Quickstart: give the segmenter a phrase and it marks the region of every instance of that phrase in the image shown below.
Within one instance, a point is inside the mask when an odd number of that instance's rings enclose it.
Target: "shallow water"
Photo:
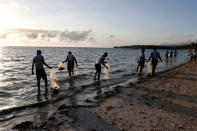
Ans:
[[[97,48],[60,48],[50,47],[52,48],[44,47],[1,47],[0,50],[0,111],[11,108],[50,100],[55,99],[60,95],[66,96],[75,94],[79,92],[78,99],[85,99],[94,96],[95,90],[99,82],[92,81],[95,73],[94,64],[98,57],[104,53],[104,52],[108,52],[109,56],[106,60],[110,63],[109,80],[101,80],[99,83],[99,87],[111,86],[115,84],[120,83],[128,79],[137,79],[137,74],[136,70],[137,64],[136,62],[139,54],[140,54],[140,50],[129,49]],[[38,92],[36,84],[36,77],[31,75],[31,66],[33,58],[36,54],[36,49],[41,49],[46,62],[56,70],[56,76],[60,86],[60,90],[59,94],[54,94],[50,91],[50,87],[46,92],[44,86],[44,81],[41,82],[41,90],[42,91]],[[79,67],[75,69],[75,76],[71,78],[68,76],[68,72],[65,70],[58,70],[58,64],[65,59],[68,51],[72,51],[76,58],[78,62]],[[157,71],[160,71],[168,69],[185,62],[188,60],[187,51],[178,51],[178,54],[176,58],[172,58],[167,61],[164,59],[163,63],[159,63],[158,66]],[[160,50],[162,58],[165,58],[165,50]],[[152,50],[146,50],[146,57],[147,59],[151,51]],[[49,76],[50,70],[45,67],[46,72],[49,80]],[[146,66],[142,72],[146,73]],[[101,78],[103,79],[104,75],[102,73]],[[102,67],[103,72],[104,67]],[[85,89],[83,94],[83,89]]]

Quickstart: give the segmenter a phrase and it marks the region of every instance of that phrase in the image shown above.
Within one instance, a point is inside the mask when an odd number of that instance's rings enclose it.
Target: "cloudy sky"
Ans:
[[[5,45],[22,46],[58,46],[81,47],[108,47],[138,44],[170,44],[185,43],[193,41],[196,41],[197,35],[197,0],[0,0],[0,45],[7,46]]]

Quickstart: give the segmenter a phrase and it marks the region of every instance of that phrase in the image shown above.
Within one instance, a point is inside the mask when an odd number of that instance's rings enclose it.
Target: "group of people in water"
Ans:
[[[46,63],[43,56],[42,55],[41,50],[37,50],[37,55],[33,58],[32,69],[32,75],[34,75],[34,64],[36,67],[36,71],[37,85],[39,90],[40,88],[40,83],[41,77],[45,82],[45,87],[47,90],[47,76],[44,69],[43,65],[44,65],[50,69],[52,69],[52,67],[51,67],[47,64]],[[148,59],[146,59],[145,54],[145,49],[142,49],[141,54],[139,57],[138,62],[137,70],[140,76],[141,74],[145,64],[145,62],[149,62],[151,59],[152,67],[152,75],[154,75],[159,59],[162,63],[162,59],[159,52],[158,52],[156,48],[154,48],[150,55]],[[101,71],[101,65],[108,69],[108,68],[106,65],[107,61],[106,63],[105,59],[108,55],[108,53],[106,51],[102,56],[98,57],[98,58],[95,64],[95,68],[96,72],[94,76],[94,80],[98,80],[100,79]],[[65,61],[61,62],[63,63],[67,62],[67,68],[69,75],[70,76],[74,74],[74,63],[75,63],[77,67],[78,65],[77,61],[75,57],[72,53],[73,52],[69,51]],[[176,57],[177,53],[176,49],[174,52],[172,50],[169,54],[169,52],[167,49],[165,56],[166,54],[166,59],[174,57]],[[191,56],[191,62],[194,58],[196,61],[196,53],[195,55],[192,51],[188,51],[191,53],[187,56]]]
[[[44,57],[40,54],[42,54],[41,50],[37,50],[37,55],[33,58],[32,67],[32,75],[34,75],[34,66],[36,66],[36,74],[38,90],[40,90],[40,82],[42,78],[45,82],[45,89],[47,89],[48,82],[47,80],[47,76],[45,70],[43,66],[44,65],[50,69],[52,69],[52,67],[51,67],[45,62]],[[95,64],[95,68],[96,72],[94,78],[94,80],[98,80],[100,79],[101,69],[101,64],[103,64],[108,70],[108,68],[105,63],[108,63],[105,60],[105,59],[108,55],[108,54],[106,51],[103,55],[98,58]],[[75,57],[72,53],[73,52],[69,51],[65,61],[61,62],[63,63],[67,62],[67,69],[70,77],[71,76],[74,74],[74,64],[75,62],[76,66],[78,66],[77,61]]]
[[[146,59],[145,56],[145,49],[143,48],[140,57],[139,55],[137,70],[139,72],[139,76],[140,76],[144,67],[145,63],[145,62],[149,62],[151,59],[152,65],[152,75],[156,74],[155,73],[155,72],[158,62],[159,59],[162,63],[162,60],[160,54],[157,50],[158,49],[154,48],[149,57],[149,59]]]
[[[176,49],[173,53],[172,49],[169,53],[168,49],[165,54],[166,58],[166,59],[171,58],[174,56],[175,58],[177,54],[177,53]]]

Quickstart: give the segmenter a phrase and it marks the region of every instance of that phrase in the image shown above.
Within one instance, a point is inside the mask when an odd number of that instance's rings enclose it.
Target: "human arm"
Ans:
[[[32,66],[32,75],[34,75],[34,67],[35,61],[33,59]]]
[[[104,64],[106,63],[108,63],[103,60],[102,63],[108,70],[108,67]]]
[[[76,58],[74,56],[74,60],[76,64],[77,67],[78,65]]]
[[[45,61],[43,56],[42,63],[50,69],[52,69],[52,67],[50,67]]]
[[[148,60],[146,61],[149,62],[152,57],[152,52]]]
[[[64,63],[68,61],[68,56],[65,61],[61,62]]]
[[[49,65],[45,63],[47,62],[43,61],[43,64],[49,68],[50,69],[52,69],[52,67],[48,66]]]
[[[160,54],[158,54],[158,57],[162,63],[162,60]]]

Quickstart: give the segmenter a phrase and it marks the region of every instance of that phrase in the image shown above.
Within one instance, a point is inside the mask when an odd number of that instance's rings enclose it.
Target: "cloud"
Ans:
[[[44,30],[26,29],[17,28],[15,29],[10,29],[5,31],[0,35],[0,39],[11,39],[23,40],[42,41],[52,41],[69,42],[74,42],[83,41],[91,39],[95,39],[90,36],[92,31],[91,29],[84,31],[68,31],[67,29],[64,31],[60,31]]]
[[[14,7],[26,10],[29,10],[30,8],[21,4],[17,3],[17,2],[12,0],[11,2],[10,0],[10,5]]]
[[[110,35],[109,37],[114,38],[115,36],[114,35]]]

